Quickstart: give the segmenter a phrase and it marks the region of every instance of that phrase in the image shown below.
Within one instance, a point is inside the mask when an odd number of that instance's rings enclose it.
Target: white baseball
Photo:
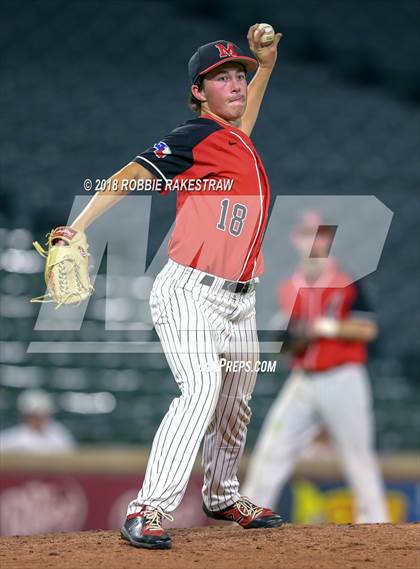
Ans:
[[[270,24],[264,23],[260,23],[256,29],[254,33],[262,29],[264,30],[264,34],[261,37],[260,42],[263,47],[269,46],[274,41],[275,33],[273,28]]]

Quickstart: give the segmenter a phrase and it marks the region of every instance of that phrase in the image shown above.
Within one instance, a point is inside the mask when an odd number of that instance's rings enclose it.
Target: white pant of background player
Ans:
[[[287,480],[291,474],[300,454],[323,427],[329,432],[344,467],[344,471],[356,499],[356,523],[376,523],[388,521],[384,489],[373,446],[373,417],[369,379],[365,367],[358,364],[348,364],[325,372],[313,373],[306,377],[303,373],[295,372],[289,377],[267,416],[252,456],[243,489],[245,495],[258,503],[263,503],[268,507],[274,507]]]
[[[207,273],[180,265],[170,260],[155,280],[150,299],[153,321],[172,372],[182,394],[173,400],[154,438],[143,485],[137,497],[128,505],[128,514],[135,513],[145,504],[170,513],[178,506],[184,494],[200,444],[204,437],[203,455],[202,460],[204,471],[203,500],[210,510],[221,510],[235,503],[240,497],[237,471],[244,449],[248,423],[252,414],[248,405],[256,380],[255,363],[259,356],[255,317],[255,292],[235,293],[223,289],[224,279],[214,277],[211,286],[201,283]],[[220,361],[221,354],[228,362],[248,361],[250,370],[232,371],[233,366],[221,368]]]

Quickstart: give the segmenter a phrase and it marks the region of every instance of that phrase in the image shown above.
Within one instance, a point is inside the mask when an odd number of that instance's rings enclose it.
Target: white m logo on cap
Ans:
[[[238,56],[238,55],[235,51],[234,46],[230,41],[225,47],[222,43],[215,44],[215,46],[219,52],[219,57],[222,58],[227,57]]]

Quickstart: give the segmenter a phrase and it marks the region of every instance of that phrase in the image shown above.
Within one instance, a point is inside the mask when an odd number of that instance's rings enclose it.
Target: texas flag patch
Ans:
[[[169,147],[165,142],[161,141],[155,144],[154,145],[154,153],[157,158],[165,158],[165,156],[170,155],[171,151]]]

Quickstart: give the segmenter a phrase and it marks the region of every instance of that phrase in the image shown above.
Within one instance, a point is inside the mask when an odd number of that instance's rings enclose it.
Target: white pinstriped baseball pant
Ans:
[[[216,278],[211,286],[199,283],[206,273],[180,265],[170,260],[155,280],[150,299],[152,317],[173,375],[182,394],[173,400],[155,435],[142,487],[137,497],[128,505],[128,514],[135,513],[145,504],[166,512],[175,510],[183,497],[200,444],[204,437],[202,462],[204,471],[203,498],[209,510],[220,510],[236,502],[240,498],[237,471],[243,453],[251,411],[248,405],[256,380],[254,362],[260,358],[255,318],[255,292],[240,294],[222,289],[224,279]],[[221,368],[220,355],[229,362],[248,361],[250,370],[230,371],[227,365]]]

